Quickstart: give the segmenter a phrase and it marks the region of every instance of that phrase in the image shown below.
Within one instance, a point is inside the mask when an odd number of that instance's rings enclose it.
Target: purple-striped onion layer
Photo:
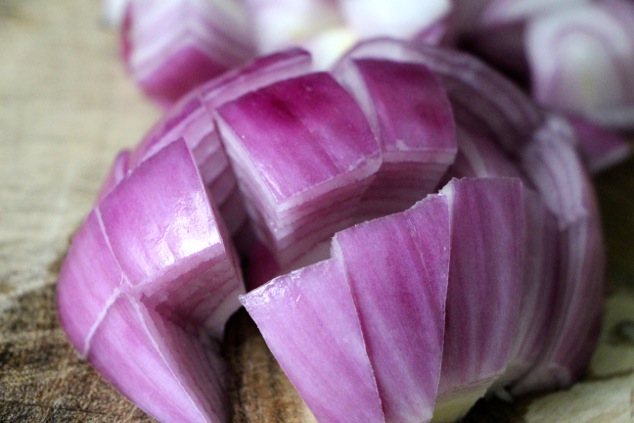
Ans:
[[[240,306],[236,296],[244,292],[240,269],[222,221],[210,200],[185,142],[179,140],[168,145],[137,167],[100,200],[74,237],[60,274],[57,290],[57,302],[61,324],[78,351],[112,384],[148,413],[162,421],[193,421],[210,422],[225,421],[228,417],[224,364],[219,354],[219,345],[226,320]]]

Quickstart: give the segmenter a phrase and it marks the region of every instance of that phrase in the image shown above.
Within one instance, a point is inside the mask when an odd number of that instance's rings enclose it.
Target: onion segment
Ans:
[[[532,133],[543,121],[543,114],[517,87],[474,57],[451,50],[423,44],[388,38],[379,38],[361,42],[347,53],[334,67],[335,74],[341,66],[347,66],[347,61],[363,58],[377,58],[424,65],[432,71],[442,84],[451,103],[455,117],[459,120],[459,114],[469,114],[471,120],[479,121],[504,152],[515,152],[530,141]]]
[[[560,245],[557,221],[553,213],[549,211],[536,192],[524,188],[524,217],[526,222],[523,235],[525,251],[525,256],[522,268],[522,287],[520,307],[520,316],[513,349],[504,374],[497,380],[491,389],[503,398],[508,398],[507,387],[525,375],[539,359],[544,349],[544,339],[547,339],[551,332],[552,323],[557,313],[556,302],[558,288]]]
[[[544,349],[538,362],[525,377],[514,386],[513,392],[519,394],[531,391],[553,389],[568,386],[580,377],[589,360],[598,336],[603,309],[605,266],[605,254],[598,209],[588,176],[580,161],[574,145],[574,131],[564,119],[552,115],[542,128],[536,132],[530,147],[523,153],[521,166],[531,180],[550,211],[556,216],[559,230],[560,256],[558,268],[558,282],[554,309],[558,311],[551,323],[552,330],[544,340]]]
[[[522,265],[524,257],[523,235],[525,222],[522,213],[524,200],[521,181],[515,178],[493,178],[489,179],[467,179],[453,180],[440,191],[448,200],[451,218],[451,257],[447,298],[447,311],[442,370],[434,421],[451,422],[463,416],[479,398],[483,396],[491,384],[504,372],[513,347],[519,320],[520,299],[522,288]]]
[[[266,342],[282,368],[318,421],[371,423],[385,422],[375,378],[366,350],[358,317],[342,265],[338,260],[331,259],[274,279],[265,285],[240,298],[242,302],[260,330]]]
[[[275,255],[281,266],[285,266],[305,253],[311,247],[330,236],[337,230],[348,226],[362,195],[380,164],[380,153],[377,142],[363,113],[350,95],[326,73],[315,73],[275,83],[225,104],[217,109],[217,123],[235,172],[249,212],[260,238]]]
[[[236,255],[228,244],[226,231],[207,195],[190,152],[182,139],[164,148],[138,166],[106,195],[91,213],[74,238],[61,271],[57,291],[57,302],[61,323],[75,346],[108,380],[147,412],[162,421],[215,421],[228,417],[224,388],[224,373],[217,347],[209,348],[221,339],[226,320],[239,306],[237,296],[244,291]]]
[[[124,60],[130,74],[150,98],[160,105],[167,107],[194,87],[236,66],[240,65],[255,55],[255,51],[246,14],[239,2],[219,0],[130,0],[122,30],[122,48]]]
[[[161,422],[201,422],[212,423],[229,420],[229,407],[226,396],[226,370],[219,353],[205,346],[203,341],[137,300],[126,295],[116,296],[92,338],[91,349],[87,358],[99,373],[122,393],[132,400],[136,405]]]
[[[404,210],[434,190],[449,165],[453,162],[457,151],[454,123],[451,107],[444,91],[435,77],[427,68],[421,65],[374,59],[360,59],[349,62],[349,66],[339,69],[338,79],[354,96],[368,119],[381,147],[382,163],[372,184],[366,192],[362,202],[368,216],[374,217]]]
[[[450,249],[449,208],[445,197],[429,196],[407,211],[364,223],[337,233],[333,240],[333,256],[343,263],[362,328],[366,345],[376,378],[387,421],[404,423],[431,421],[441,370]]]
[[[607,126],[620,129],[634,129],[634,22],[634,5],[631,1],[609,0],[596,2],[560,10],[556,13],[537,17],[528,22],[525,36],[526,52],[530,66],[533,95],[538,102],[558,110],[581,114],[592,120]]]

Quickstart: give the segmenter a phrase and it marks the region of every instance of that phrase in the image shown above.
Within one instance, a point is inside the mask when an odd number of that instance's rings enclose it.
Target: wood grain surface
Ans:
[[[70,237],[90,208],[98,188],[117,150],[135,144],[159,114],[126,78],[117,57],[116,36],[99,23],[99,0],[0,0],[0,422],[137,422],[152,421],[99,378],[89,365],[78,358],[59,326],[54,303],[56,276]],[[498,400],[481,400],[465,420],[469,422],[633,422],[634,413],[634,162],[630,161],[596,178],[608,241],[609,281],[608,306],[601,342],[586,378],[569,390],[506,403]],[[273,359],[253,324],[244,312],[237,313],[228,325],[225,354],[232,370],[231,397],[234,408],[234,422],[310,422],[311,416]]]

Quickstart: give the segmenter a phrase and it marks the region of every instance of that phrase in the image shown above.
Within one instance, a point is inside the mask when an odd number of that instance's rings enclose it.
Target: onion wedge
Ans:
[[[244,291],[236,256],[228,244],[226,231],[207,195],[190,153],[183,140],[179,140],[169,145],[141,164],[100,201],[74,238],[61,271],[57,291],[57,303],[62,326],[81,355],[87,358],[104,377],[149,414],[163,421],[224,421],[228,416],[225,389],[225,372],[218,345],[227,319],[239,306],[237,296]]]

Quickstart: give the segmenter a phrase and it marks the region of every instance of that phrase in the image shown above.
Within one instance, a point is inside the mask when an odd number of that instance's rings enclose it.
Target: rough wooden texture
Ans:
[[[115,35],[99,26],[99,0],[0,0],[0,422],[137,422],[152,421],[101,380],[72,350],[57,322],[54,299],[56,274],[70,237],[88,211],[114,154],[123,147],[133,145],[158,115],[126,78],[117,59]],[[630,161],[597,179],[609,243],[610,292],[604,334],[587,379],[567,391],[520,400],[512,404],[496,401],[481,401],[466,420],[470,422],[631,422],[633,418],[634,352],[634,162]],[[251,321],[242,311],[230,321],[226,352],[234,374],[231,396],[235,407],[235,422],[308,422],[311,417],[273,359]]]

